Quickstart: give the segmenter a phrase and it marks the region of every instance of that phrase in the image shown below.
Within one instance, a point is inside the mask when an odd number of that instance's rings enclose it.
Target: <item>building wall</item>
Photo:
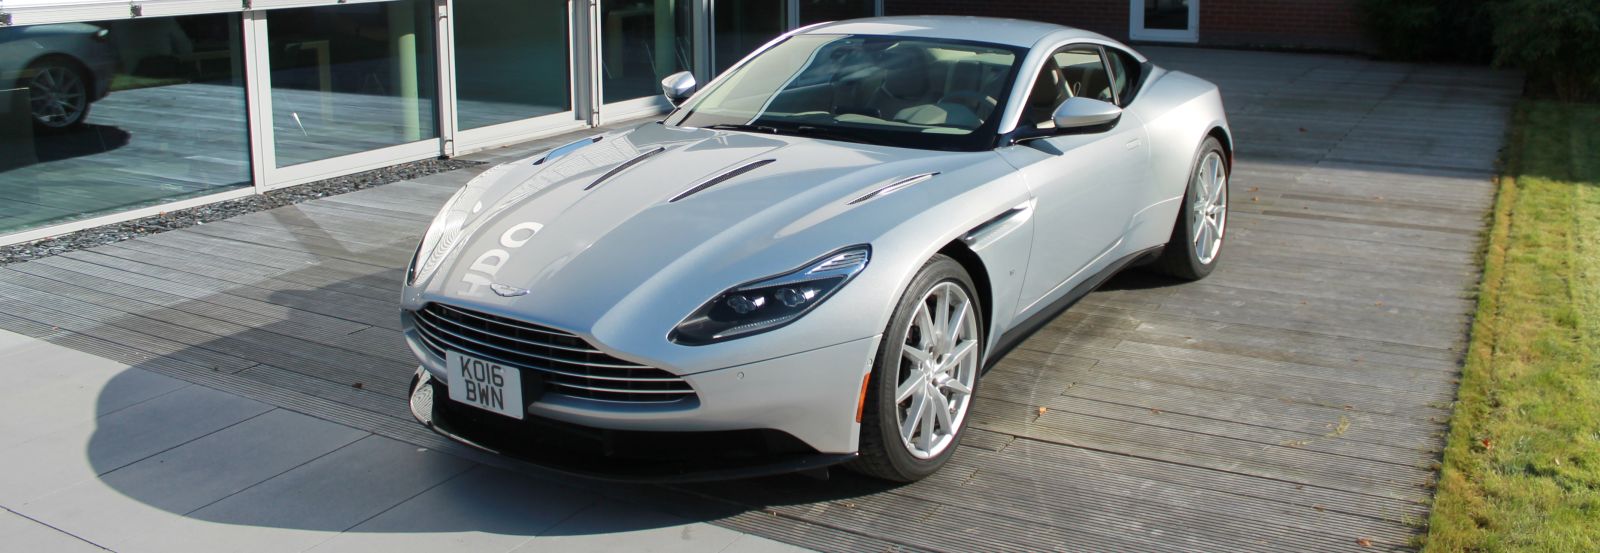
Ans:
[[[1370,47],[1362,34],[1357,0],[1200,0],[1200,44],[1206,46],[1307,49],[1358,52],[1370,51]],[[1087,29],[1121,40],[1128,39],[1130,4],[1129,0],[885,0],[885,15],[939,14],[992,16],[1046,21]]]

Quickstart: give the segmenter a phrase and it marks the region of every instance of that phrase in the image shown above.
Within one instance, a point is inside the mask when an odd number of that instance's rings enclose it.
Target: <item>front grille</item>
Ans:
[[[636,403],[666,403],[693,399],[695,393],[686,381],[668,372],[616,358],[600,351],[578,336],[551,328],[443,304],[431,303],[412,313],[416,328],[423,344],[435,354],[444,357],[446,349],[529,371],[536,371],[545,385],[543,392],[601,401]]]

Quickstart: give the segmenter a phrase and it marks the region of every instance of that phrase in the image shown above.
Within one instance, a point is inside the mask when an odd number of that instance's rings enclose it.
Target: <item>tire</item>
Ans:
[[[956,260],[938,254],[919,270],[895,310],[878,351],[866,392],[860,436],[860,457],[848,466],[866,475],[897,482],[917,481],[937,471],[956,451],[973,403],[984,356],[982,308],[970,276]],[[943,305],[947,314],[942,328],[955,330],[955,339],[939,339],[940,319],[937,315]],[[909,440],[901,432],[906,416],[915,416]],[[924,364],[912,360],[914,356],[927,360]],[[949,416],[937,416],[941,406]],[[908,396],[897,397],[902,390],[909,390]]]
[[[42,131],[55,132],[71,129],[83,124],[89,112],[92,94],[92,78],[81,66],[70,59],[56,56],[39,59],[27,68],[21,81],[29,90],[29,107],[35,128]]]
[[[1189,173],[1190,177],[1171,237],[1154,267],[1159,271],[1183,280],[1193,281],[1203,279],[1213,271],[1221,254],[1226,234],[1229,167],[1226,154],[1217,139],[1212,137],[1203,142]]]

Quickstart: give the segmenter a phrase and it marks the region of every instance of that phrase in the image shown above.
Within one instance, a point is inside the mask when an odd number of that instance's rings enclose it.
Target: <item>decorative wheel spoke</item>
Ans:
[[[977,347],[977,340],[973,339],[968,339],[953,347],[945,366],[943,368],[953,367],[966,360],[967,357],[975,354]]]
[[[919,369],[913,372],[912,375],[899,385],[896,392],[896,403],[903,402],[909,398],[915,393],[920,390],[926,378],[925,371]]]
[[[909,443],[913,438],[917,430],[922,419],[926,404],[926,394],[913,393],[912,398],[911,405],[906,411],[902,418],[902,422],[900,431],[903,439]],[[914,391],[921,391],[920,384]]]
[[[932,355],[925,351],[919,348],[908,345],[902,348],[902,355],[904,358],[920,365],[930,363],[932,359]]]
[[[950,400],[936,391],[932,391],[930,395],[932,399],[929,403],[934,415],[933,420],[937,422],[938,427],[944,430],[943,434],[949,435],[953,434],[954,428],[951,411],[952,407]]]

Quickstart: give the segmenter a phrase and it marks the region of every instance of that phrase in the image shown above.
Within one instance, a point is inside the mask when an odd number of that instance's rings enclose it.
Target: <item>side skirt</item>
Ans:
[[[983,370],[984,374],[1017,346],[1037,331],[1105,282],[1126,268],[1147,263],[1160,256],[1165,245],[1159,245],[1132,253],[1119,259],[1080,283],[1062,297],[1002,335],[985,360]]]

